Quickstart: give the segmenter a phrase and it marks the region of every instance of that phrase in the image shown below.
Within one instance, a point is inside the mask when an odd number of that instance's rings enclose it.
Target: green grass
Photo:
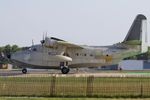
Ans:
[[[39,97],[41,98],[33,97],[0,97],[0,100],[149,100],[150,98],[47,98]]]
[[[142,97],[150,97],[150,78],[113,78],[109,77],[111,78],[85,77],[22,77],[0,77],[0,96],[28,96],[33,97],[31,96],[48,97],[87,97],[85,96],[94,97]]]

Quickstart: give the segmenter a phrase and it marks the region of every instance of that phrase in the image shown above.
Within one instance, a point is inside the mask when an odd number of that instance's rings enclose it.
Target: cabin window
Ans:
[[[94,54],[90,54],[91,58],[93,55]]]
[[[87,54],[84,54],[85,57]]]
[[[68,53],[65,53],[62,55],[70,57]]]
[[[78,52],[77,54],[76,52],[76,56],[79,56]]]

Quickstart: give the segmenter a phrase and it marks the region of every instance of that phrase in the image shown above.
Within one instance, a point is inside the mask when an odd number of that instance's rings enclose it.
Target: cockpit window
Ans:
[[[33,51],[37,51],[37,49],[35,48],[33,48]]]
[[[38,51],[39,52],[43,52],[43,46],[41,45],[33,45],[35,46],[31,46],[28,50],[32,52]]]

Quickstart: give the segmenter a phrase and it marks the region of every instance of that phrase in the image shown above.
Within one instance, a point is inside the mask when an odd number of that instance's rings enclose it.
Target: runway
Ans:
[[[2,70],[1,68],[0,73],[0,77],[48,77],[52,76],[61,77],[86,77],[90,76],[99,77],[150,77],[150,71],[105,71],[90,69],[83,69],[76,71],[78,70],[72,70],[68,73],[70,74],[63,74],[59,71],[61,70],[35,70],[36,69],[32,70],[33,69],[28,70],[28,73],[26,74],[22,74],[21,70],[4,70],[4,69]]]

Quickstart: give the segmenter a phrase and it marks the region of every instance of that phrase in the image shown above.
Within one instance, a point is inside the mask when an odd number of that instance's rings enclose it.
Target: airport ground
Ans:
[[[104,71],[96,70],[92,69],[92,70],[85,69],[83,70],[79,70],[77,73],[74,69],[68,74],[63,76],[59,70],[29,70],[28,74],[23,74],[22,75],[21,70],[0,70],[0,96],[4,96],[5,97],[0,97],[0,100],[52,100],[149,100],[149,98],[144,98],[146,97],[150,97],[150,71]],[[44,97],[52,97],[50,96],[56,97],[55,96],[59,98],[41,98]],[[76,97],[74,98],[60,98],[62,97]],[[117,98],[115,99],[115,97],[125,97],[124,99],[122,98]],[[28,96],[26,97],[19,97],[18,99],[18,96]],[[104,96],[108,97],[106,98],[100,98]],[[92,97],[101,97],[99,98],[90,98]],[[91,97],[87,99],[87,95]],[[6,97],[8,96],[14,96],[12,97]],[[17,98],[13,97],[17,95]],[[129,97],[135,97],[133,98],[129,99],[131,98]],[[93,77],[95,78],[91,78],[91,76]],[[142,99],[138,98],[141,97]],[[37,96],[38,98],[35,97]],[[78,98],[81,97],[83,98]],[[111,97],[113,98],[108,98]]]
[[[50,70],[44,69],[28,69],[28,73],[26,74],[22,74],[22,73],[21,69],[5,70],[7,69],[0,69],[0,77],[48,77],[52,76],[65,77],[85,77],[89,76],[100,77],[150,77],[150,70],[146,70],[132,71],[121,71],[113,70],[115,71],[111,70],[102,70],[92,69],[84,68],[82,69],[77,70],[75,69],[71,69],[71,71],[67,74],[62,74],[60,70],[48,69]]]
[[[45,77],[40,76],[42,77],[0,77],[0,96],[24,96],[51,97],[108,97],[135,97],[150,97],[150,78],[148,77],[100,77],[74,77],[69,77],[49,76]]]
[[[50,98],[36,97],[0,97],[0,100],[150,100],[150,98]]]

